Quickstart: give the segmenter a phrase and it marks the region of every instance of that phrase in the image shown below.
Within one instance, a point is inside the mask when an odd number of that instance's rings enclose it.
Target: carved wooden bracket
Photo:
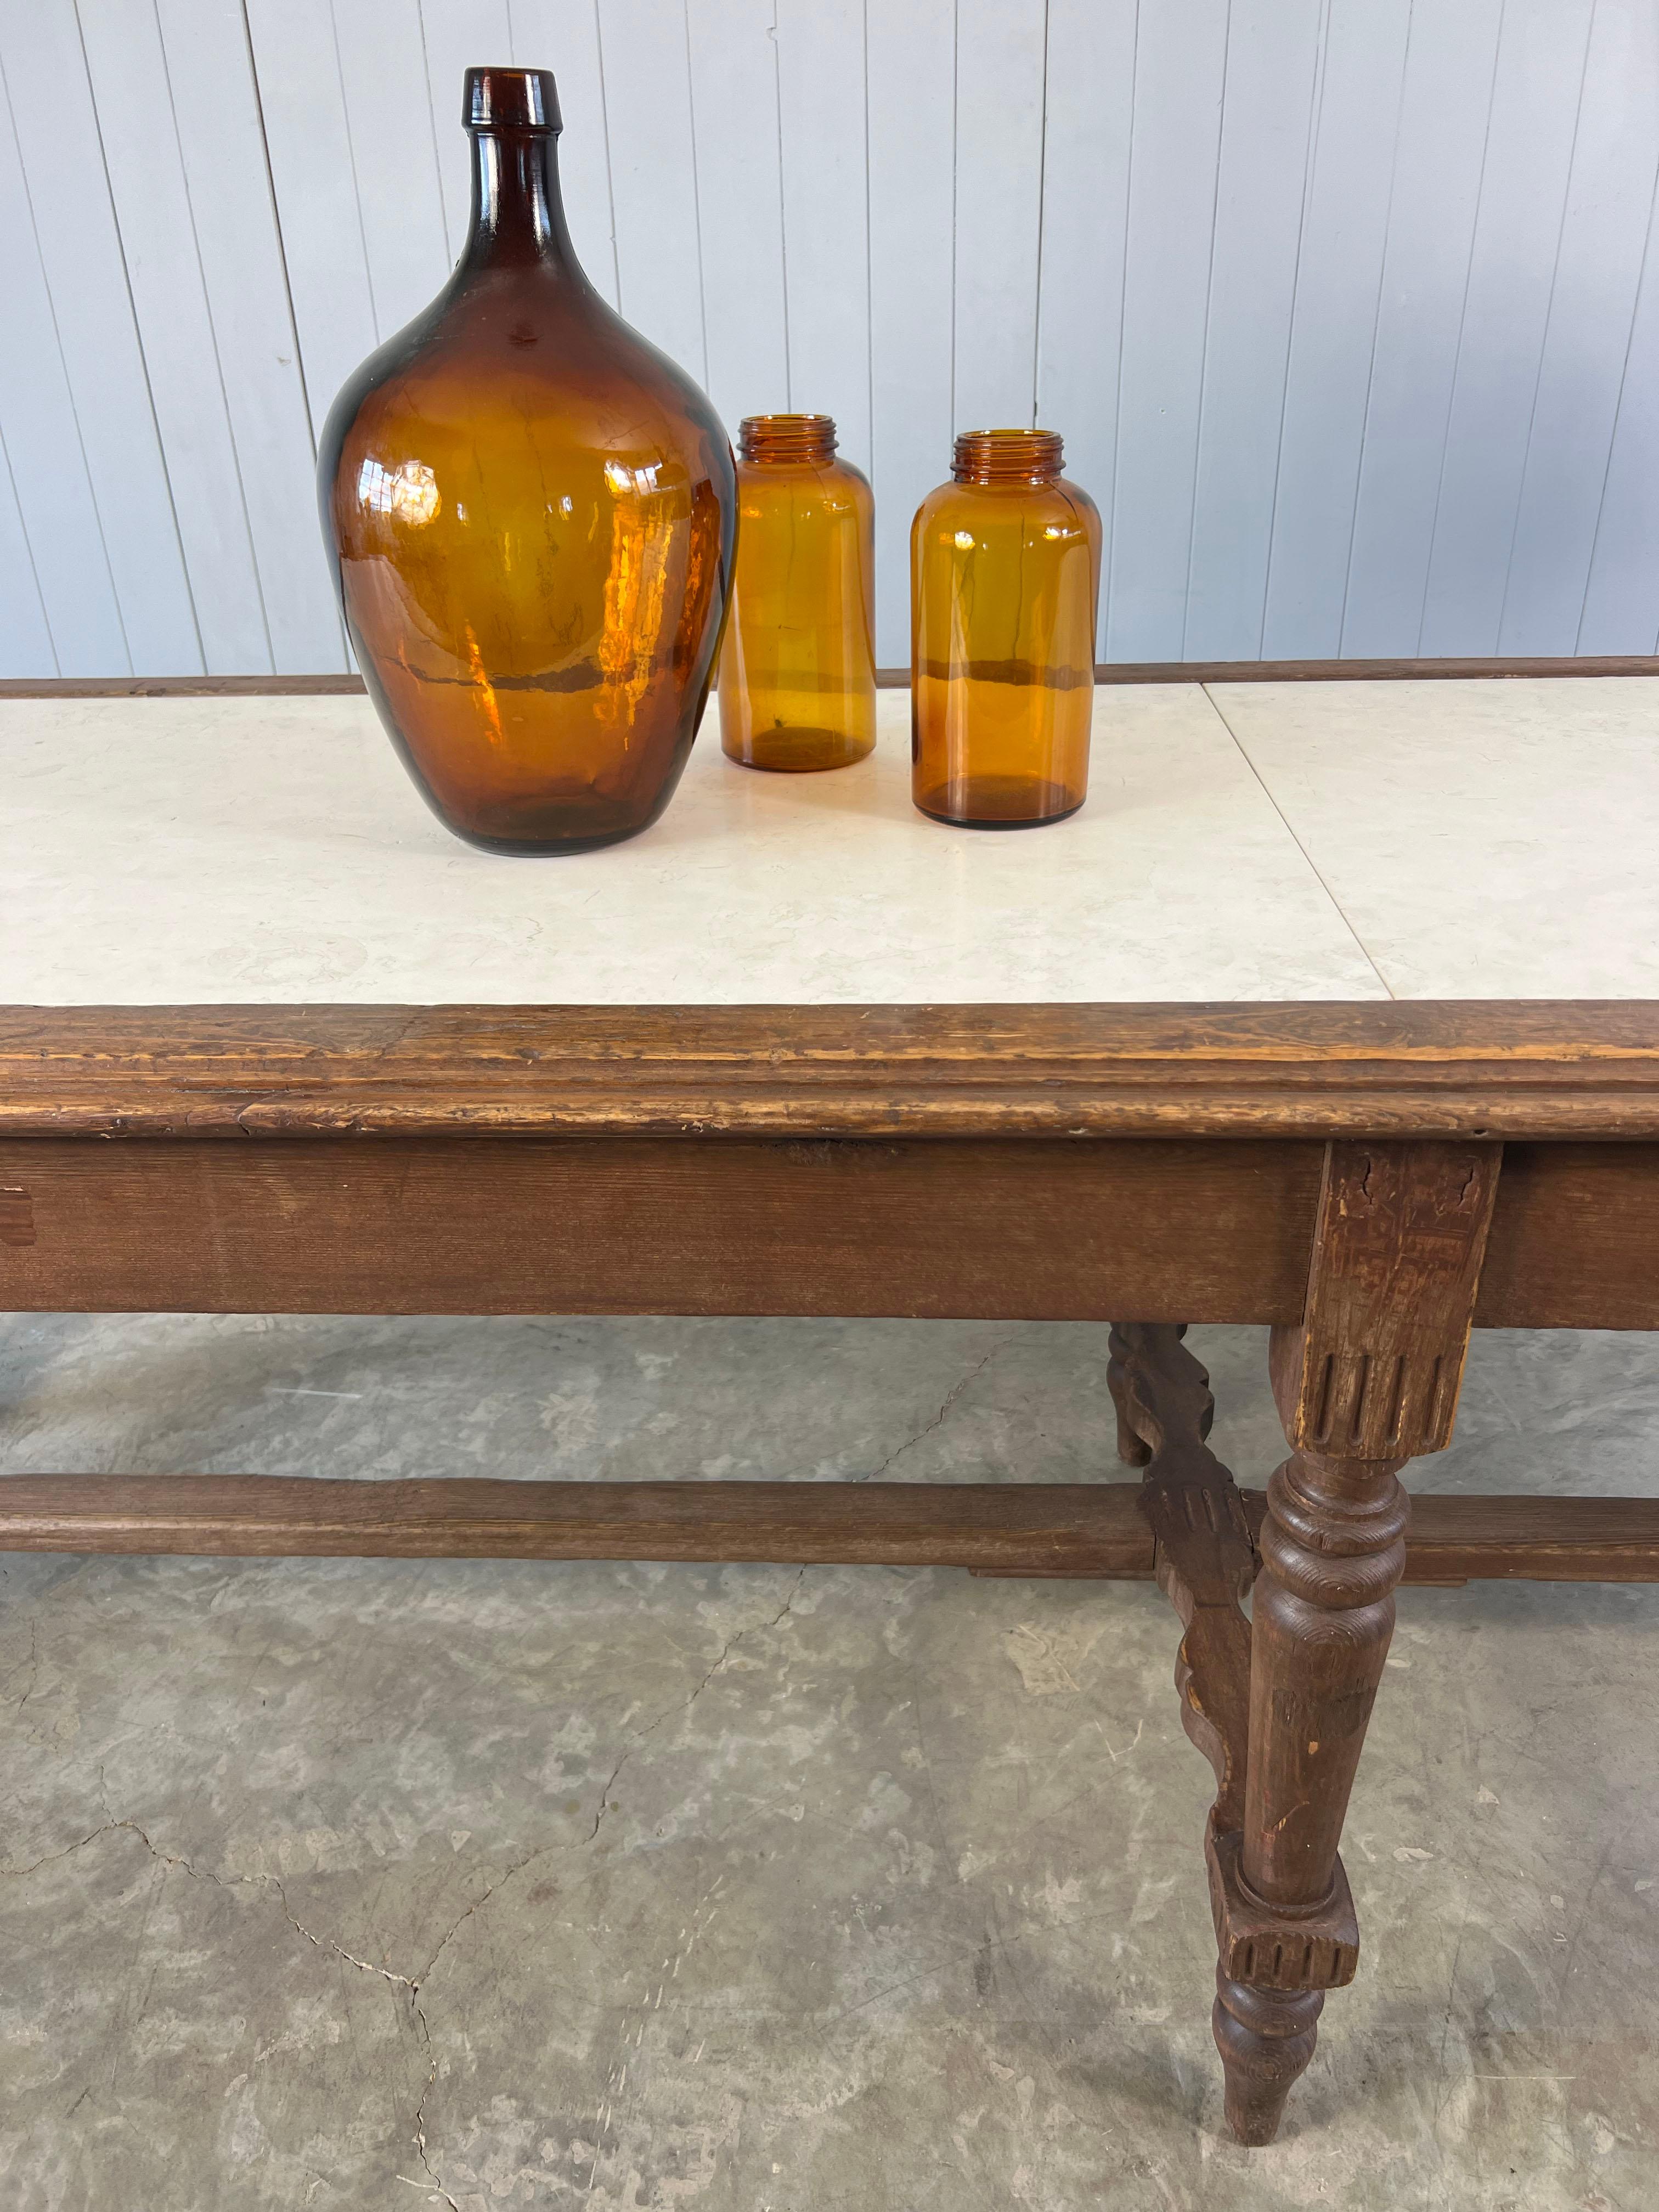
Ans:
[[[1322,1990],[1350,1982],[1357,1967],[1358,1936],[1352,1896],[1339,1862],[1330,1892],[1310,1911],[1298,1912],[1268,1905],[1250,1892],[1240,1872],[1247,1780],[1252,1633],[1241,1606],[1260,1566],[1243,1505],[1230,1472],[1206,1447],[1214,1407],[1206,1370],[1182,1343],[1184,1329],[1168,1324],[1118,1324],[1111,1332],[1109,1381],[1118,1414],[1121,1454],[1145,1468],[1139,1504],[1154,1532],[1156,1577],[1184,1626],[1175,1672],[1185,1731],[1213,1766],[1218,1786],[1204,1838],[1211,1901],[1223,1974],[1230,1980],[1279,1991]]]
[[[1241,1604],[1257,1572],[1258,1561],[1244,1509],[1231,1474],[1206,1444],[1214,1411],[1206,1371],[1182,1344],[1183,1327],[1127,1322],[1113,1327],[1108,1380],[1118,1413],[1119,1449],[1125,1458],[1145,1468],[1139,1504],[1153,1530],[1155,1575],[1185,1629],[1175,1673],[1186,1732],[1215,1771],[1218,1788],[1213,1820],[1221,1831],[1237,1830],[1242,1823],[1249,1722],[1250,1630]]]
[[[1220,1971],[1227,1979],[1277,1991],[1322,1991],[1346,1985],[1354,1978],[1359,1953],[1357,1915],[1345,1869],[1338,1856],[1328,1893],[1313,1907],[1297,1911],[1264,1901],[1250,1890],[1241,1872],[1243,1838],[1237,1830],[1221,1832],[1212,1814],[1206,1832],[1205,1852]]]
[[[1305,1308],[1300,1325],[1273,1331],[1271,1365],[1275,1397],[1291,1446],[1340,1458],[1401,1462],[1445,1449],[1450,1435],[1501,1163],[1501,1146],[1488,1143],[1347,1144],[1328,1146]]]

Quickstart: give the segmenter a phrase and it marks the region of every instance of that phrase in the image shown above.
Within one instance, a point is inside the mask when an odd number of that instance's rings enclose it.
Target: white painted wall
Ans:
[[[347,665],[318,539],[312,481],[314,431],[345,374],[438,289],[467,214],[460,77],[471,61],[551,65],[562,88],[566,204],[588,271],[628,316],[704,380],[724,417],[784,406],[829,410],[878,495],[880,659],[908,658],[905,541],[915,503],[946,471],[952,428],[1037,419],[1058,431],[1109,525],[1102,650],[1113,659],[1653,652],[1659,636],[1659,253],[1649,252],[1659,146],[1659,0],[0,0],[0,675],[313,672]]]

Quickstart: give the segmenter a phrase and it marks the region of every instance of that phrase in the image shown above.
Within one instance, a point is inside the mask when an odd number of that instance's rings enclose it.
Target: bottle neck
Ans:
[[[739,426],[738,451],[743,462],[763,466],[787,465],[823,466],[833,461],[836,449],[836,422],[827,415],[782,414],[743,418]]]
[[[581,277],[564,217],[558,180],[556,135],[545,130],[474,130],[469,132],[472,143],[472,191],[470,234],[461,259],[465,269],[538,264],[562,274]]]
[[[1059,434],[1046,431],[1003,428],[965,433],[956,437],[951,472],[956,482],[985,485],[1036,485],[1050,483],[1060,477],[1063,461],[1063,443]]]

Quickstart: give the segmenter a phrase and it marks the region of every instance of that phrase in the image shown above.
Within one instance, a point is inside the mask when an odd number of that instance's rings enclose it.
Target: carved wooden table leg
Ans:
[[[1271,2141],[1289,2088],[1311,2056],[1322,1992],[1353,1978],[1358,1933],[1337,1847],[1360,1750],[1394,1626],[1394,1590],[1404,1565],[1408,1502],[1396,1476],[1409,1458],[1443,1448],[1449,1438],[1500,1160],[1498,1146],[1425,1143],[1329,1146],[1302,1324],[1274,1330],[1270,1357],[1274,1389],[1293,1455],[1271,1479],[1253,1607],[1249,1735],[1242,1839],[1220,1838],[1211,1854],[1221,1955],[1214,2029],[1227,2075],[1227,2117],[1243,2142]]]
[[[1240,1603],[1256,1573],[1256,1558],[1242,1502],[1230,1474],[1205,1444],[1213,1411],[1206,1372],[1182,1343],[1185,1328],[1164,1324],[1118,1324],[1112,1329],[1109,1383],[1119,1413],[1120,1451],[1127,1461],[1146,1465],[1139,1501],[1153,1528],[1155,1576],[1183,1624],[1175,1674],[1186,1732],[1215,1770],[1218,1790],[1212,1820],[1236,1831],[1243,1816],[1251,1633]]]
[[[1271,1480],[1250,1624],[1239,1605],[1257,1567],[1237,1490],[1206,1444],[1212,1407],[1206,1376],[1173,1326],[1121,1324],[1112,1331],[1111,1384],[1123,1457],[1146,1468],[1140,1501],[1154,1531],[1156,1572],[1186,1628],[1176,1670],[1185,1727],[1214,1765],[1218,1785],[1205,1839],[1219,1957],[1213,2027],[1225,2075],[1227,2119],[1243,2142],[1265,2144],[1276,2133],[1289,2090],[1312,2056],[1325,1991],[1352,1980],[1358,1963],[1358,1925],[1337,1844],[1391,1632],[1409,1507],[1396,1475],[1408,1459],[1448,1443],[1499,1165],[1497,1146],[1421,1143],[1328,1146],[1303,1322],[1273,1334],[1272,1379],[1293,1454]]]
[[[1358,1962],[1358,1923],[1337,1848],[1364,1734],[1394,1626],[1394,1589],[1404,1567],[1408,1501],[1396,1478],[1401,1460],[1350,1460],[1302,1452],[1273,1475],[1260,1540],[1263,1565],[1253,1599],[1249,1742],[1243,1836],[1212,1839],[1212,1878],[1219,1887],[1218,1993],[1212,2025],[1226,2075],[1226,2118],[1242,2142],[1265,2144],[1276,2134],[1289,2090],[1312,2056],[1324,1990],[1351,1981]]]

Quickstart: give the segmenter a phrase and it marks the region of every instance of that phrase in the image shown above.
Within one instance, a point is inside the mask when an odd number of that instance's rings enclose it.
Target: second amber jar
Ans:
[[[848,765],[867,756],[876,740],[873,629],[873,501],[869,483],[857,470],[836,458],[834,420],[826,415],[783,415],[746,417],[740,425],[738,477],[738,537],[730,616],[720,663],[719,692],[723,750],[731,758],[754,768],[787,771],[819,770]]]
[[[913,703],[913,799],[921,811],[946,823],[1012,829],[1060,819],[1083,805],[1087,784],[1096,614],[1102,542],[1100,515],[1088,495],[1061,476],[1062,441],[1048,431],[1000,429],[964,434],[955,441],[952,480],[924,500],[912,527]]]

